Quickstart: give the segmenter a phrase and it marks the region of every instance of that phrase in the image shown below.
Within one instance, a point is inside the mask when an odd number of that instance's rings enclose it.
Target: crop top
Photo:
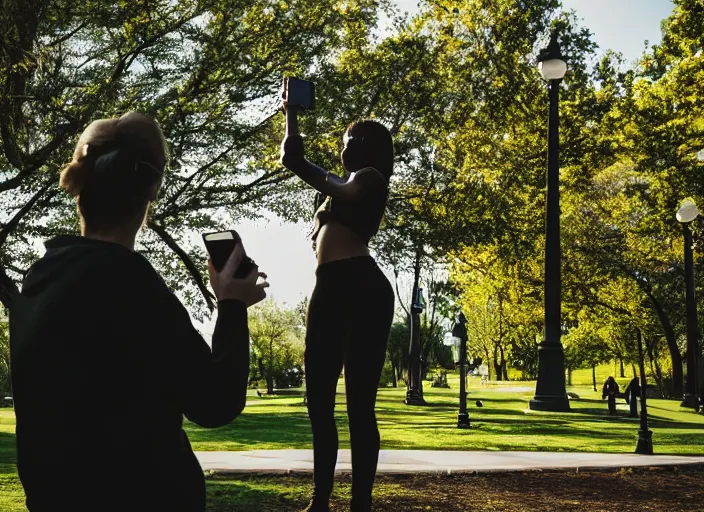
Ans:
[[[314,243],[322,227],[329,221],[337,221],[356,233],[367,245],[373,236],[378,232],[386,207],[388,196],[388,188],[385,183],[374,186],[369,186],[360,198],[353,201],[346,201],[339,198],[323,197],[319,194],[314,218],[315,226],[311,238]]]
[[[334,221],[341,223],[354,232],[367,244],[378,231],[386,208],[388,197],[388,184],[383,180],[377,186],[371,185],[364,188],[361,197],[353,201],[348,201],[338,198],[326,197],[319,193],[316,197],[314,221],[314,228],[311,234],[311,238],[314,244],[321,229],[327,222]],[[287,136],[284,142],[284,147],[287,153],[303,159],[304,155],[303,138],[299,135]]]

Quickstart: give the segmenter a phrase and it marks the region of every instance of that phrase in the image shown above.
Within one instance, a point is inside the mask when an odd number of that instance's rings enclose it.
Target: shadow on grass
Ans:
[[[16,450],[15,435],[10,433],[0,432],[0,475],[16,475]]]
[[[306,445],[311,444],[312,440],[311,429],[309,420],[305,413],[295,413],[279,414],[264,412],[249,412],[242,415],[229,425],[214,429],[206,429],[191,423],[187,423],[188,436],[192,443],[225,442],[230,441],[243,444],[252,447],[248,449],[259,449],[259,444],[278,445],[282,447]]]
[[[254,510],[260,512],[300,510],[306,506],[308,493],[310,492],[309,485],[301,485],[300,481],[293,485],[289,485],[288,479],[283,478],[269,482],[252,479],[233,481],[208,480],[206,485],[207,493],[207,501],[206,512],[250,512]]]
[[[496,402],[514,403],[521,404],[528,404],[528,400],[524,400],[519,398],[497,398],[493,396],[489,395],[478,395],[468,394],[467,401],[473,401],[480,400],[487,403]]]

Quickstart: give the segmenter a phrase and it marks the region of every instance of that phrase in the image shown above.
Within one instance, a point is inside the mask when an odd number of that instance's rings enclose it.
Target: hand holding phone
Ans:
[[[265,280],[267,275],[259,271],[255,262],[247,257],[239,235],[234,231],[225,231],[223,232],[203,234],[203,238],[210,257],[208,266],[211,285],[218,300],[235,299],[245,303],[248,307],[266,298],[265,288],[269,286]],[[256,284],[259,277],[265,278],[262,283]]]
[[[241,239],[238,233],[233,230],[219,232],[202,234],[204,243],[214,267],[216,271],[221,272],[233,251],[237,245],[241,245]],[[232,275],[237,278],[245,278],[256,267],[256,263],[245,254],[241,262]]]

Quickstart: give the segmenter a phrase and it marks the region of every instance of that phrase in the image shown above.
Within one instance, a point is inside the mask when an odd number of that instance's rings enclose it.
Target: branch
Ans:
[[[201,292],[208,307],[211,313],[215,308],[213,301],[214,297],[207,288],[197,267],[189,256],[169,234],[163,226],[156,222],[150,221],[148,225],[162,240],[173,252],[177,254],[186,267]]]
[[[623,315],[628,318],[629,318],[633,315],[627,310],[618,306],[614,306],[593,297],[586,299],[587,303],[593,306],[599,306],[609,310],[616,313]]]
[[[181,205],[177,205],[172,198],[170,201],[170,205],[154,217],[156,220],[162,220],[179,214],[181,210],[197,208],[198,209],[222,207],[221,200],[217,202],[209,202],[206,198],[215,194],[231,193],[235,193],[240,196],[256,187],[260,185],[274,185],[290,178],[280,170],[275,170],[260,177],[247,184],[236,185],[231,187],[213,188],[207,188],[203,187],[204,183],[193,189],[192,197],[190,197]],[[241,201],[233,200],[228,198],[224,206],[231,206],[242,203]]]
[[[66,41],[72,37],[88,25],[88,22],[83,22],[74,30],[69,32],[55,40],[47,44],[46,47],[53,47],[58,45]]]
[[[24,276],[28,269],[22,269],[12,264],[9,264],[5,263],[4,266],[8,269],[21,275]]]
[[[14,231],[21,220],[33,207],[37,202],[47,191],[54,183],[48,183],[37,192],[2,228],[0,231],[0,247],[4,244],[10,234]]]
[[[410,313],[409,311],[404,304],[398,287],[398,272],[394,266],[395,285],[396,291],[397,296],[399,300],[399,303],[406,314],[408,318],[409,316],[410,318]]]

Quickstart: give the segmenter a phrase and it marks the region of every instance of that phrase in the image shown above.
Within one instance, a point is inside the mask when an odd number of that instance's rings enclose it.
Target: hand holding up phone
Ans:
[[[236,271],[245,257],[245,251],[241,241],[235,247],[221,271],[216,270],[211,259],[208,260],[208,267],[211,285],[218,300],[232,299],[241,301],[249,307],[266,297],[265,288],[269,286],[266,281],[257,285],[257,281],[259,277],[266,279],[266,274],[258,271],[258,267],[254,266],[246,276],[239,278],[235,276]]]

